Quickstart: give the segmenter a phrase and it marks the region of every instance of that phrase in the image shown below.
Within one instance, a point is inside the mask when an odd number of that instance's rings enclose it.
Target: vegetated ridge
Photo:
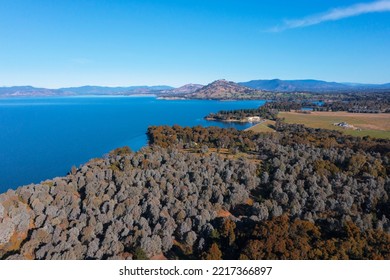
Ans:
[[[241,99],[254,98],[259,97],[262,91],[252,89],[238,84],[231,81],[227,81],[222,79],[223,80],[218,80],[211,83],[201,88],[190,94],[188,94],[184,97],[191,99],[209,99],[224,100],[235,99],[233,100]]]
[[[190,94],[202,88],[204,86],[200,84],[186,84],[186,85],[176,88],[167,90],[162,92],[164,94],[172,94],[170,95],[179,94]]]
[[[176,88],[164,85],[158,86],[140,86],[118,87],[91,86],[71,87],[55,89],[39,88],[28,86],[0,87],[0,97],[36,97],[40,96],[45,97],[56,96],[89,95],[137,95],[141,94],[152,95],[157,95],[168,98],[173,97],[184,98],[207,99],[274,99],[279,96],[287,96],[276,93],[333,93],[380,92],[390,91],[390,83],[381,85],[373,84],[342,83],[328,82],[316,80],[283,80],[276,79],[272,80],[254,80],[246,82],[235,83],[224,80],[218,80],[204,87],[198,84],[189,84]]]
[[[390,83],[384,84],[369,84],[347,83],[326,82],[326,81],[308,79],[304,80],[287,80],[273,79],[271,80],[254,80],[246,82],[242,82],[238,84],[251,88],[261,90],[281,92],[297,92],[301,91],[306,92],[332,92],[339,91],[343,92],[350,91],[361,91],[384,90],[390,90]]]

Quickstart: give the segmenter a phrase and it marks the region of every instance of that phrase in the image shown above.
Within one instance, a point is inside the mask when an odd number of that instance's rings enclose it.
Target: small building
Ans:
[[[247,121],[250,122],[260,122],[261,120],[262,119],[258,116],[250,116],[252,117],[247,117]]]
[[[332,125],[337,126],[344,128],[354,128],[354,126],[349,124],[346,122],[342,122],[338,123],[335,123]]]

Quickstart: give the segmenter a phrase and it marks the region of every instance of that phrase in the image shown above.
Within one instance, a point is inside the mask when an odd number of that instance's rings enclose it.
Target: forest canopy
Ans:
[[[390,141],[347,136],[335,131],[307,128],[301,125],[290,125],[277,121],[275,125],[277,133],[258,133],[219,128],[153,126],[148,129],[149,146],[135,153],[127,148],[116,149],[104,158],[92,160],[80,168],[74,168],[67,176],[28,186],[0,195],[0,219],[2,234],[0,241],[0,258],[5,259],[140,259],[157,258],[180,259],[390,259],[390,178]]]

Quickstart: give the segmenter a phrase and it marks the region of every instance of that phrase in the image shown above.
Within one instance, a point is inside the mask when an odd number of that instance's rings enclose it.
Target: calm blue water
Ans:
[[[224,110],[246,108],[255,108],[262,105],[265,101],[231,101],[225,102],[217,101],[183,100],[167,101],[149,97],[66,97],[68,98],[0,99],[0,193],[18,186],[31,183],[38,183],[46,179],[65,175],[73,165],[78,166],[95,157],[100,157],[114,148],[127,145],[136,150],[147,144],[146,131],[149,125],[171,125],[194,126],[199,125],[206,126],[235,127],[239,129],[244,129],[250,125],[228,124],[204,121],[203,117],[209,113]]]

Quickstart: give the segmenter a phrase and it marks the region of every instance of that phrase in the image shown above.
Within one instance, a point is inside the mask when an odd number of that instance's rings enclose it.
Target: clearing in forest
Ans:
[[[338,130],[350,135],[357,136],[370,136],[378,138],[386,138],[390,139],[390,114],[383,113],[379,114],[356,113],[340,112],[313,112],[309,113],[291,112],[280,112],[277,117],[284,118],[286,123],[294,124],[303,124],[308,127],[329,129],[334,130]],[[340,127],[333,124],[337,123],[341,123],[343,122],[347,123],[355,128],[353,129]]]

